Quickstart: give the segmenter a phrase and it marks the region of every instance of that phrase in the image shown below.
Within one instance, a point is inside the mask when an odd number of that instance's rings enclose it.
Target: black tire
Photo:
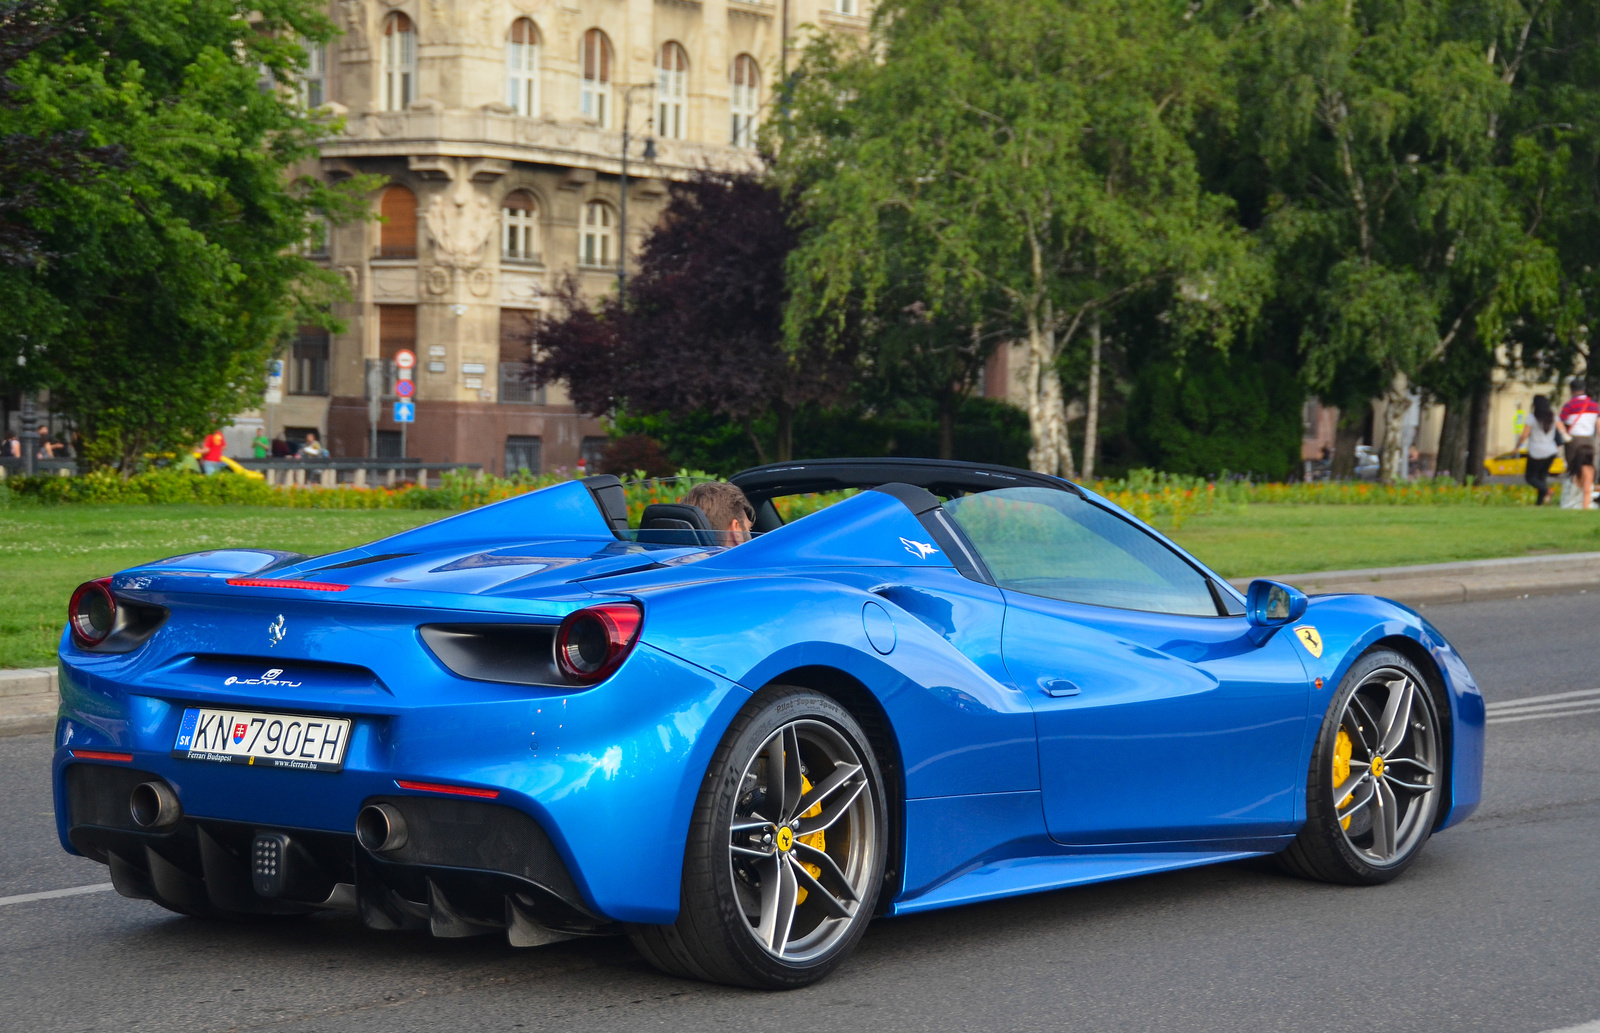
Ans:
[[[1394,879],[1413,863],[1436,824],[1444,771],[1437,709],[1426,679],[1411,661],[1393,650],[1375,649],[1356,660],[1332,699],[1313,750],[1307,781],[1307,821],[1291,845],[1276,857],[1286,871],[1304,878],[1346,885],[1378,885]],[[1349,823],[1362,817],[1351,807],[1342,825],[1336,795],[1347,801],[1356,799],[1350,788],[1371,775],[1357,776],[1350,762],[1351,748],[1345,747],[1345,781],[1335,784],[1339,732],[1345,728],[1347,742],[1364,734],[1369,723],[1376,734],[1382,718],[1366,722],[1360,715],[1371,716],[1372,706],[1365,695],[1376,686],[1393,685],[1396,672],[1411,680],[1414,689],[1408,715],[1408,738],[1428,736],[1426,750],[1413,743],[1412,753],[1424,753],[1433,773],[1421,775],[1417,757],[1396,756],[1387,763],[1391,774],[1397,766],[1406,778],[1430,783],[1428,792],[1403,798],[1391,791],[1388,797],[1391,805],[1399,798],[1404,811],[1398,822],[1407,839],[1400,845],[1392,823],[1386,845],[1394,850],[1386,861],[1375,860],[1372,853],[1384,850],[1373,837],[1372,822],[1382,820],[1382,799],[1374,792],[1367,807],[1367,832]],[[1374,844],[1370,850],[1355,842],[1365,835]],[[1363,699],[1352,705],[1352,697],[1362,691]]]
[[[844,708],[826,696],[797,687],[771,686],[752,697],[735,717],[711,761],[694,808],[687,836],[679,916],[672,925],[631,925],[627,932],[640,953],[660,970],[680,977],[765,989],[793,989],[822,980],[851,952],[870,921],[882,883],[888,840],[883,778],[865,732]],[[815,919],[811,934],[820,944],[806,956],[781,957],[758,938],[757,917],[746,913],[752,894],[767,899],[749,883],[750,871],[730,847],[730,825],[761,815],[750,813],[752,790],[763,800],[766,789],[754,781],[756,771],[766,772],[764,749],[790,728],[831,739],[839,750],[848,747],[859,761],[859,770],[830,797],[829,809],[848,795],[852,801],[829,828],[824,850],[833,858],[846,889],[832,899],[853,905],[848,917],[814,918],[824,904],[806,899],[788,909],[793,930]],[[810,764],[805,779],[851,767],[825,757],[813,741],[797,737],[795,754]],[[772,865],[784,862],[773,846]],[[787,936],[778,951],[787,952]],[[815,815],[815,806],[802,817]]]

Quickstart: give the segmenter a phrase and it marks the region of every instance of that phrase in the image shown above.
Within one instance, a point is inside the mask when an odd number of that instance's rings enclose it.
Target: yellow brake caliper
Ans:
[[[825,850],[825,832],[820,830],[807,836],[797,838],[796,843],[802,843],[819,851]],[[820,881],[821,869],[819,865],[802,863],[802,867],[813,877]],[[806,819],[820,816],[822,812],[821,804],[819,803],[802,815]],[[808,894],[808,889],[799,886],[796,899],[796,907],[804,903]],[[802,774],[802,795],[810,792],[812,786],[807,777]]]
[[[1344,784],[1350,776],[1350,763],[1353,753],[1352,741],[1344,728],[1339,729],[1336,740],[1332,769],[1332,773],[1335,789]],[[1336,804],[1336,808],[1341,807],[1353,796],[1353,792],[1345,794]],[[1352,818],[1348,816],[1341,820],[1341,827],[1348,830]]]

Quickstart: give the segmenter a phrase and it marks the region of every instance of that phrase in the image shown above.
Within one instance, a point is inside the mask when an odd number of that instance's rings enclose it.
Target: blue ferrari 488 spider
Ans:
[[[53,771],[58,833],[65,849],[107,864],[116,890],[184,914],[222,918],[354,911],[372,929],[421,929],[446,937],[498,934],[523,947],[581,935],[626,933],[653,964],[681,976],[759,987],[796,987],[823,977],[852,949],[870,919],[1266,854],[1309,879],[1376,885],[1404,871],[1432,833],[1464,819],[1480,800],[1484,702],[1462,660],[1436,629],[1407,607],[1359,594],[1308,598],[1290,586],[1258,580],[1243,595],[1164,537],[1098,496],[1062,479],[991,465],[891,459],[810,461],[753,468],[733,478],[755,508],[754,538],[729,548],[696,506],[655,504],[630,528],[622,484],[610,476],[560,484],[317,559],[248,548],[183,555],[84,584],[73,596],[60,649],[61,703]],[[822,491],[846,498],[786,524],[784,498]]]

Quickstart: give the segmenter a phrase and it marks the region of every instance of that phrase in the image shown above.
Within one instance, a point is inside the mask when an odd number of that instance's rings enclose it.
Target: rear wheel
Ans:
[[[1360,658],[1346,676],[1324,722],[1308,773],[1307,822],[1293,843],[1280,857],[1287,870],[1305,877],[1346,884],[1372,885],[1390,881],[1412,863],[1433,830],[1438,812],[1443,766],[1437,712],[1425,679],[1405,656],[1386,650],[1376,650]]]
[[[881,774],[864,732],[846,710],[829,698],[802,688],[774,687],[757,694],[743,707],[714,755],[692,817],[686,849],[679,917],[671,926],[631,926],[630,937],[647,959],[668,973],[718,982],[772,989],[801,987],[824,977],[849,953],[861,936],[875,906],[885,864],[886,816]]]

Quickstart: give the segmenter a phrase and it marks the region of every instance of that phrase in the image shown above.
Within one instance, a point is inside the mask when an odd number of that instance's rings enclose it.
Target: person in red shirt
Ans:
[[[1570,439],[1566,445],[1566,464],[1568,475],[1576,480],[1580,490],[1581,508],[1586,509],[1592,508],[1596,457],[1595,435],[1600,417],[1600,404],[1588,395],[1584,379],[1575,377],[1568,384],[1574,396],[1561,408],[1560,419]]]
[[[225,447],[225,437],[219,430],[212,433],[204,439],[201,464],[203,471],[207,476],[221,472],[226,467],[222,460]]]

